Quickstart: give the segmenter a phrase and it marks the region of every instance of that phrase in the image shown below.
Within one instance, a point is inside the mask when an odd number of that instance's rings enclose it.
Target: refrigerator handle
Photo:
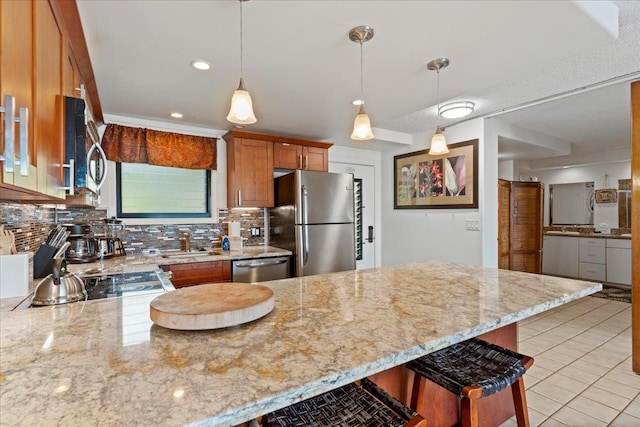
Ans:
[[[308,194],[306,186],[302,185],[301,188],[302,197],[301,206],[303,222],[302,230],[303,236],[303,264],[306,264],[308,257],[309,246],[308,233],[307,226],[308,228],[308,215],[307,208]]]

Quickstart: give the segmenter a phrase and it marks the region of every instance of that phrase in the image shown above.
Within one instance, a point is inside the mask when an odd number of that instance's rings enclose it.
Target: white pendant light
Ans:
[[[374,136],[371,127],[370,120],[364,109],[363,84],[363,50],[362,46],[364,42],[371,40],[374,34],[373,28],[366,26],[353,27],[349,32],[349,40],[360,43],[360,53],[361,59],[360,63],[361,67],[360,78],[361,76],[360,87],[361,91],[360,106],[358,113],[354,121],[354,127],[351,135],[351,139],[356,140],[369,140],[375,137]]]
[[[438,125],[431,141],[431,147],[430,145],[429,155],[436,155],[445,154],[449,152],[447,145],[446,140],[441,128]],[[449,65],[449,60],[446,58],[439,58],[431,61],[426,65],[428,69],[437,71],[437,90],[438,118],[439,116],[440,109],[439,98],[439,73],[440,69],[445,68]]]
[[[234,92],[232,97],[230,110],[228,115],[227,120],[233,123],[243,125],[256,123],[257,120],[253,111],[252,100],[249,92],[245,89],[243,77],[243,36],[242,13],[242,3],[249,0],[239,0],[240,4],[240,79],[238,87]]]

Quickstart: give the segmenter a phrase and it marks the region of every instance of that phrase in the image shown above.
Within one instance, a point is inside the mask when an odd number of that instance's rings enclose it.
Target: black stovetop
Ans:
[[[156,271],[147,271],[143,272],[119,273],[101,276],[83,277],[88,296],[88,300],[137,295],[152,292],[157,292],[169,290],[173,290],[173,286],[162,281]]]

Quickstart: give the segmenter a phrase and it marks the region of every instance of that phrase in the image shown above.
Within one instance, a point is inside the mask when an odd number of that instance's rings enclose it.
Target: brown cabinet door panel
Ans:
[[[32,167],[36,164],[35,148],[33,134],[33,106],[32,102],[33,58],[32,54],[33,44],[33,27],[32,23],[33,5],[32,1],[1,1],[0,9],[0,104],[4,105],[6,94],[15,98],[16,117],[18,117],[20,107],[25,107],[29,109],[30,120],[28,132],[29,136],[28,144],[29,162]],[[3,182],[32,190],[37,190],[37,181],[36,176],[24,177],[20,175],[18,167],[14,167],[14,173],[4,173],[4,165],[0,161],[0,176]],[[20,155],[19,144],[19,124],[16,122],[14,130],[15,137],[14,146],[15,159],[18,160]],[[0,120],[0,153],[4,153],[4,120]],[[30,174],[35,175],[36,170],[30,170]]]
[[[305,170],[309,170],[327,172],[328,170],[328,150],[324,148],[314,147],[310,147],[304,146],[302,156],[303,154],[303,167]]]
[[[281,169],[291,169],[293,170],[302,168],[302,146],[288,143],[274,142],[273,144],[274,154],[273,152],[274,160],[274,168]]]
[[[228,207],[274,207],[273,143],[269,141],[240,138],[233,138],[227,145],[228,153],[227,170],[228,178]]]
[[[36,1],[35,6],[35,26],[34,37],[35,49],[34,53],[35,65],[34,87],[35,91],[34,104],[34,136],[35,140],[38,171],[38,191],[54,197],[64,198],[64,190],[61,190],[62,184],[63,143],[62,112],[63,98],[62,65],[63,53],[62,34],[49,3],[44,1]]]
[[[222,283],[231,281],[231,265],[230,261],[215,261],[213,262],[191,263],[184,264],[162,265],[159,267],[164,271],[171,271],[173,274],[171,281],[176,288],[207,283]]]

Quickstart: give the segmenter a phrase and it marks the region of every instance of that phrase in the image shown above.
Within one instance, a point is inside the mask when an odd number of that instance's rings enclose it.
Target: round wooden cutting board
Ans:
[[[271,288],[261,285],[238,283],[222,283],[220,284],[207,284],[188,287],[165,293],[152,300],[150,304],[150,316],[152,321],[158,325],[169,329],[186,330],[201,330],[222,328],[241,324],[255,320],[271,312],[274,306],[274,294]]]

